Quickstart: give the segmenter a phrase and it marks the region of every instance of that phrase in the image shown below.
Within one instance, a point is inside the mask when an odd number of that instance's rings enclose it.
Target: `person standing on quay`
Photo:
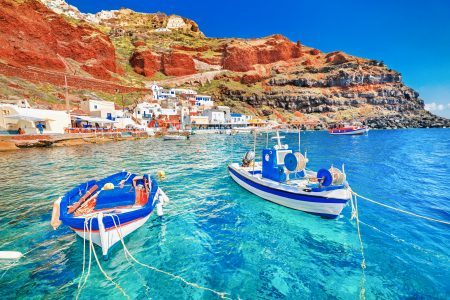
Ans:
[[[37,127],[39,131],[40,134],[43,134],[43,128],[44,128],[41,122],[38,122]]]

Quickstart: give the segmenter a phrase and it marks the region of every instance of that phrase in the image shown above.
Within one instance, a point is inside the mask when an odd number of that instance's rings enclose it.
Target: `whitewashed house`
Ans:
[[[0,99],[0,104],[8,104],[15,105],[19,107],[26,108],[31,108],[30,104],[29,104],[28,100],[24,99]]]
[[[26,134],[39,134],[38,125],[39,124],[43,125],[43,134],[63,134],[66,128],[69,128],[71,123],[69,115],[64,111],[48,110],[18,107],[17,105],[5,104],[0,104],[0,133],[17,133],[20,127]]]
[[[209,121],[209,124],[213,125],[214,124],[224,124],[226,123],[224,111],[216,109],[205,109],[203,112],[203,116],[207,116]]]
[[[206,108],[209,107],[213,107],[214,105],[214,101],[213,101],[211,96],[205,95],[196,95],[195,101],[195,105],[198,106],[202,106]]]
[[[81,101],[80,108],[91,116],[112,120],[120,114],[120,113],[116,111],[114,102],[107,101],[96,99],[91,99],[89,100]]]
[[[133,116],[143,125],[148,125],[148,124],[152,119],[153,118],[158,118],[163,112],[159,103],[153,103],[143,102],[138,104],[137,105],[133,112]]]

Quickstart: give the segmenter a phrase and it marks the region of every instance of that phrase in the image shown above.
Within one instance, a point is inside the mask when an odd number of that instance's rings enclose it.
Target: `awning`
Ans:
[[[4,117],[6,118],[18,120],[22,120],[34,122],[38,122],[53,121],[50,119],[46,118],[42,118],[30,116],[17,114],[15,115],[8,115]]]
[[[115,121],[107,119],[99,118],[95,117],[83,116],[70,116],[74,119],[76,119],[92,123],[107,124],[117,123],[117,121]]]

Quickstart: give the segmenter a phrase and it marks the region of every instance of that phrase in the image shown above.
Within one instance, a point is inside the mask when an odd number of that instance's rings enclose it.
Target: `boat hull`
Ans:
[[[313,214],[328,218],[334,218],[338,217],[350,198],[350,196],[346,190],[343,198],[333,198],[311,192],[309,193],[299,193],[281,190],[262,184],[261,181],[245,173],[230,165],[229,170],[230,175],[235,182],[248,191],[264,199],[283,206]]]
[[[124,238],[142,226],[149,218],[151,214],[144,217],[125,224],[119,224],[116,216],[115,221],[117,225],[109,228],[105,228],[105,230],[92,230],[92,234],[88,229],[86,231],[74,228],[71,228],[74,232],[82,238],[84,238],[89,241],[92,240],[92,242],[102,248],[102,255],[104,260],[108,259],[109,250],[116,244],[118,243]],[[105,216],[102,218],[112,218],[109,216]]]

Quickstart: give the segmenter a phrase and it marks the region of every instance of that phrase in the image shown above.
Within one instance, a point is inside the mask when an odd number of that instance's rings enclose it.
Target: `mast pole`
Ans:
[[[256,159],[256,135],[257,133],[255,128],[254,130],[254,140],[253,151],[255,155],[255,156],[253,164],[253,174],[251,175],[254,175],[254,171]]]

